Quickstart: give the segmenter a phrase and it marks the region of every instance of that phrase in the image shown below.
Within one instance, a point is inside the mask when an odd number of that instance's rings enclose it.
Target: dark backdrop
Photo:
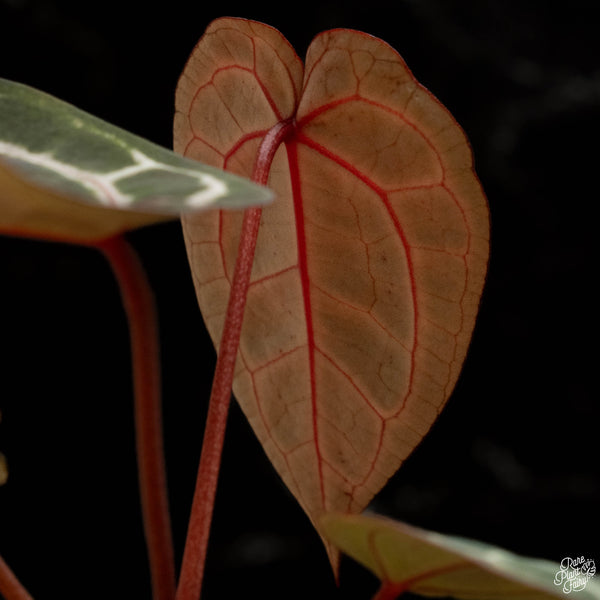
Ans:
[[[384,39],[401,53],[419,80],[451,110],[472,141],[477,170],[489,199],[492,221],[492,251],[488,279],[471,348],[456,390],[430,434],[373,503],[378,511],[421,526],[493,542],[515,551],[556,561],[568,555],[600,559],[597,511],[600,500],[596,373],[597,351],[595,274],[597,141],[600,131],[600,46],[592,2],[400,0],[393,2],[197,2],[174,0],[152,7],[149,2],[0,0],[0,76],[38,87],[162,145],[170,146],[174,88],[187,56],[211,19],[223,15],[258,19],[281,29],[302,56],[313,35],[332,26],[361,29]],[[0,449],[8,458],[11,479],[0,491],[0,551],[37,598],[150,598],[137,495],[126,324],[110,270],[94,250],[0,237],[1,410]],[[322,598],[367,599],[375,586],[370,576],[345,560],[340,591],[336,590],[319,541],[295,501],[282,486],[236,405],[232,409],[207,571],[205,598]],[[197,309],[178,223],[142,230],[130,236],[146,263],[159,302],[163,348],[166,443],[177,550],[181,554],[215,356]]]

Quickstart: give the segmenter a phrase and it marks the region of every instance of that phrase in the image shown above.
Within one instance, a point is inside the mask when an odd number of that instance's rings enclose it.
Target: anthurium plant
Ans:
[[[199,600],[231,390],[270,460],[320,536],[336,579],[342,551],[369,569],[382,581],[377,600],[396,598],[404,592],[462,598],[549,598],[561,593],[552,580],[558,566],[543,560],[526,559],[475,541],[442,535],[363,512],[426,434],[453,391],[469,345],[486,273],[489,235],[488,205],[474,170],[469,141],[449,112],[416,80],[398,53],[383,41],[361,32],[338,28],[315,37],[303,62],[277,29],[245,19],[222,18],[212,22],[194,49],[177,86],[172,153],[22,84],[0,80],[0,229],[3,233],[82,244],[98,248],[109,259],[119,283],[130,326],[135,394],[136,435],[142,512],[155,600]],[[218,355],[181,570],[175,568],[162,444],[158,345],[152,293],[142,267],[124,235],[131,229],[180,217],[198,302]],[[7,600],[27,600],[31,595],[0,558],[0,591]],[[578,598],[600,598],[599,587],[591,580]]]

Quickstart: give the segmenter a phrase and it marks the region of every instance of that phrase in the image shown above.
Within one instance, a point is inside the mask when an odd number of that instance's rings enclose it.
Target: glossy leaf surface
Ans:
[[[563,596],[560,578],[556,578],[561,565],[549,561],[519,556],[497,547],[473,540],[439,534],[380,517],[361,515],[325,515],[321,521],[325,536],[342,551],[369,569],[385,583],[392,584],[398,592],[407,591],[428,596],[451,596],[463,599],[495,600],[512,599],[550,599]],[[597,580],[591,578],[575,596],[581,600],[598,600],[600,596],[600,585]]]
[[[24,235],[85,242],[104,238],[126,230],[161,220],[179,217],[179,213],[213,206],[238,208],[268,202],[273,196],[268,190],[212,167],[189,160],[101,120],[49,95],[24,85],[0,79],[0,231]]]
[[[428,431],[454,387],[470,340],[486,269],[488,249],[488,206],[472,168],[472,156],[465,136],[446,109],[417,83],[399,55],[382,41],[357,31],[335,30],[318,35],[309,48],[305,67],[280,32],[260,23],[230,18],[213,21],[193,52],[178,85],[174,133],[177,152],[250,177],[261,141],[274,125],[293,118],[294,128],[274,156],[268,183],[276,192],[276,202],[263,210],[233,390],[272,462],[315,524],[323,511],[360,512]],[[215,211],[182,219],[200,308],[215,344],[221,337],[242,215]]]

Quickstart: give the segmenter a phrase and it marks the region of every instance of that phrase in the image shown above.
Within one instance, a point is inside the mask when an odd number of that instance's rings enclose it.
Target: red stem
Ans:
[[[22,585],[9,567],[0,556],[0,595],[6,600],[33,600],[32,596],[27,591]]]
[[[119,286],[129,325],[133,368],[135,431],[142,513],[150,568],[154,600],[172,600],[175,596],[175,576],[174,555],[169,511],[162,431],[159,338],[156,311],[153,294],[144,270],[134,250],[123,237],[117,236],[97,245],[104,254],[111,266]]]
[[[234,371],[255,250],[262,211],[259,207],[245,210],[234,273],[211,392],[199,467],[177,593],[176,600],[196,600],[200,598],[207,549],[230,400]],[[289,120],[278,123],[266,134],[257,154],[252,180],[264,186],[267,181],[270,168],[275,152],[293,126],[293,122]]]
[[[209,404],[198,474],[193,501],[176,600],[196,600],[200,597],[206,552],[213,510],[231,392],[231,388],[243,316],[244,308],[254,253],[254,248],[262,211],[259,207],[245,210],[240,244],[227,312],[226,323],[221,341]]]

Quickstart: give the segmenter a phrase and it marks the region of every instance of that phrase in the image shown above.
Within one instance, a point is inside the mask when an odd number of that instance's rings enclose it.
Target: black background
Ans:
[[[600,123],[600,48],[593,2],[398,0],[394,2],[189,2],[175,0],[152,7],[149,2],[0,0],[0,76],[32,85],[165,146],[170,146],[174,90],[187,56],[209,22],[220,15],[257,19],[281,29],[302,57],[313,35],[332,27],[353,27],[383,38],[400,52],[419,80],[451,110],[472,141],[478,173],[489,198],[492,222],[492,250],[488,279],[471,348],[455,393],[428,436],[372,504],[377,511],[427,528],[481,539],[523,553],[559,561],[566,555],[600,559],[598,536],[599,481],[596,309],[596,216]],[[0,552],[36,598],[150,598],[138,503],[133,437],[127,330],[115,283],[102,257],[91,249],[0,237],[0,410],[0,449],[8,458],[11,479],[0,491]],[[335,587],[320,542],[296,502],[282,486],[236,405],[231,413],[207,570],[205,598],[370,598],[376,581],[349,560],[343,562],[341,589]],[[154,284],[160,309],[163,355],[166,444],[177,555],[181,555],[215,356],[196,306],[179,225],[173,222],[131,234]]]

